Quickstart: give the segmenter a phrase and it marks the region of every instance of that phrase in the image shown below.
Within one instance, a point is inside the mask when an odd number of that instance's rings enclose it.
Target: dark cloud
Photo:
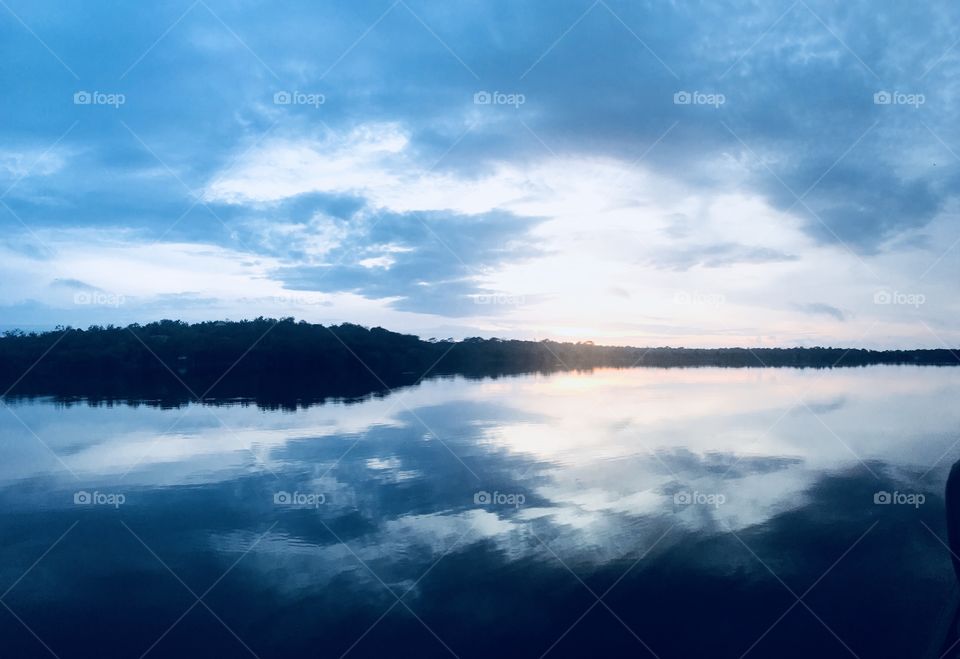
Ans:
[[[773,473],[790,469],[805,463],[802,458],[791,456],[743,456],[728,452],[711,452],[703,454],[693,452],[685,448],[678,448],[668,451],[657,451],[663,467],[678,477],[695,479],[710,475],[733,479],[743,478],[753,475]],[[679,484],[675,482],[667,488],[667,493],[672,494]]]
[[[490,294],[476,278],[505,264],[529,259],[543,252],[530,232],[541,220],[499,212],[478,215],[464,215],[448,213],[392,213],[358,214],[346,220],[347,239],[327,254],[323,265],[284,267],[274,274],[291,290],[349,291],[371,298],[401,298],[392,304],[396,309],[454,316],[496,312],[501,305],[479,306],[473,296]]]
[[[418,165],[443,173],[475,174],[505,162],[517,165],[555,155],[613,157],[641,164],[703,192],[752,192],[802,219],[805,233],[820,244],[843,244],[864,255],[894,249],[913,239],[954,198],[959,167],[950,146],[960,139],[950,104],[959,60],[949,54],[960,9],[957,5],[785,3],[653,3],[616,0],[593,4],[576,0],[522,3],[505,0],[460,3],[456,9],[423,1],[362,0],[339,8],[312,2],[278,11],[272,3],[214,0],[192,6],[98,4],[52,11],[42,3],[10,0],[10,9],[40,33],[58,61],[17,21],[0,22],[0,55],[22,64],[5,75],[0,134],[8,148],[42,150],[58,141],[64,165],[54,176],[25,176],[4,199],[30,228],[133,228],[143,238],[213,243],[306,259],[308,252],[266,243],[250,233],[251,220],[304,222],[318,209],[335,218],[355,217],[367,202],[352,196],[303,196],[269,209],[209,203],[197,196],[265,136],[305,140],[327,127],[339,133],[368,122],[396,122],[411,135],[410,154]],[[452,218],[427,222],[449,250],[415,222],[395,218],[334,254],[329,265],[293,265],[280,273],[291,285],[400,297],[397,308],[466,314],[463,300],[476,291],[475,271],[537,254],[527,235],[532,221]],[[674,270],[794,260],[796,256],[770,248],[725,243],[664,254],[653,265]],[[81,90],[123,93],[127,102],[117,108],[72,104],[73,94]],[[320,106],[274,106],[273,93],[283,90],[323,93],[327,102]],[[389,269],[357,266],[388,241],[409,247]],[[873,94],[883,90],[926,94],[920,106],[876,105]],[[524,94],[520,107],[473,104],[480,90]],[[719,106],[673,102],[680,91],[724,94]],[[698,221],[690,217],[670,228],[670,238],[685,239]]]

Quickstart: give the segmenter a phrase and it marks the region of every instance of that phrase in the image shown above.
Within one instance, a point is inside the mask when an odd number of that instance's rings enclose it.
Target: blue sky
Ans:
[[[159,3],[0,1],[3,94],[0,98],[0,327],[290,315],[318,322],[356,322],[432,336],[492,335],[654,345],[790,345],[941,346],[958,342],[960,130],[957,121],[960,7],[952,3],[698,2],[591,0],[273,2],[205,0]]]

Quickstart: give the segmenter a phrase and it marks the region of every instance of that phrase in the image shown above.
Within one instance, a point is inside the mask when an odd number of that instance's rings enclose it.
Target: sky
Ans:
[[[174,0],[163,2],[0,0],[0,328],[33,329],[178,318],[190,321],[288,316],[321,323],[352,322],[433,337],[492,336],[654,346],[775,346],[954,347],[960,344],[958,285],[960,281],[960,122],[960,4],[944,2],[545,0],[354,0],[348,1]]]

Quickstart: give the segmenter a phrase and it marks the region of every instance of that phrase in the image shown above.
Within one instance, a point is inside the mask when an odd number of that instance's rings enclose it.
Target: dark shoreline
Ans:
[[[960,364],[957,354],[949,349],[880,351],[837,348],[650,348],[599,346],[593,344],[470,338],[462,341],[424,341],[415,336],[353,325],[324,326],[300,322],[259,318],[251,321],[188,323],[169,321],[124,327],[97,327],[28,334],[9,332],[0,338],[0,393],[11,399],[51,396],[61,401],[120,402],[176,406],[191,401],[250,399],[265,407],[298,407],[335,399],[352,401],[414,384],[428,376],[455,375],[478,378],[614,367],[838,368],[884,364],[893,365],[954,366]]]

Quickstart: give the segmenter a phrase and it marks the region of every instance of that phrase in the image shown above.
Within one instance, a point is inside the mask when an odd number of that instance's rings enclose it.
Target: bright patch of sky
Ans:
[[[490,335],[644,345],[858,345],[878,347],[938,347],[958,344],[960,128],[955,122],[960,60],[960,8],[951,3],[846,5],[824,2],[477,1],[452,4],[417,0],[279,4],[252,0],[207,0],[135,5],[93,1],[80,6],[9,0],[0,9],[0,54],[4,59],[0,161],[0,324],[4,328],[275,316],[376,325],[429,337]]]

